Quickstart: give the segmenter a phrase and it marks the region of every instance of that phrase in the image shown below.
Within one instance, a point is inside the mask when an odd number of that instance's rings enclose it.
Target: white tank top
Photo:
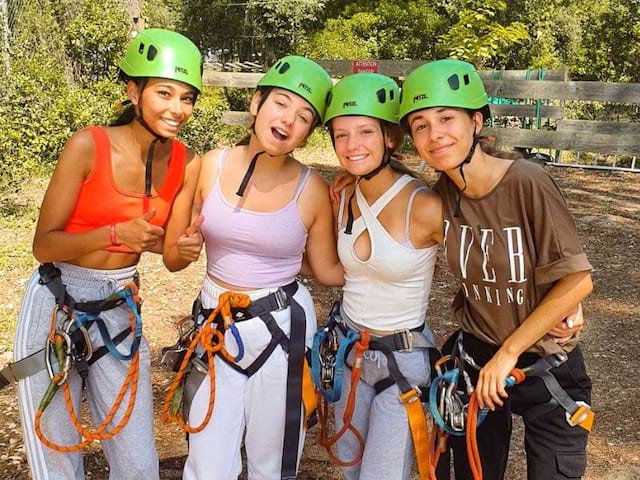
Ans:
[[[403,175],[382,195],[370,206],[356,184],[355,197],[362,215],[354,221],[351,235],[346,235],[341,224],[345,201],[343,189],[338,217],[339,226],[338,241],[338,253],[345,270],[345,285],[343,289],[343,310],[350,320],[368,329],[386,331],[395,331],[414,328],[421,325],[425,319],[436,260],[437,249],[438,245],[420,249],[414,248],[409,239],[410,209],[416,193],[428,187],[418,187],[412,192],[407,207],[405,233],[405,241],[401,243],[394,239],[376,218],[387,204],[409,183],[416,180],[408,175]],[[371,244],[371,256],[365,261],[358,258],[354,250],[354,243],[366,229],[369,235]]]

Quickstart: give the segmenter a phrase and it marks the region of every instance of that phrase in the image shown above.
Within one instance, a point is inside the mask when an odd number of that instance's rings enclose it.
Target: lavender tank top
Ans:
[[[258,212],[241,208],[232,204],[224,197],[220,183],[224,165],[229,149],[225,149],[218,158],[217,173],[214,186],[204,201],[202,210],[205,220],[201,228],[205,240],[207,259],[207,273],[228,283],[246,288],[262,288],[282,286],[292,282],[300,269],[308,232],[299,215],[297,207],[297,201],[309,178],[310,170],[304,167],[292,200],[279,210],[272,212]]]

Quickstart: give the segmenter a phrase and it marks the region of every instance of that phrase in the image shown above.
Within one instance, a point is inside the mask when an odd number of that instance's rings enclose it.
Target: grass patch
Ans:
[[[0,243],[0,273],[11,268],[15,268],[22,269],[31,267],[33,263],[33,258],[30,244],[25,242],[20,242],[11,245]]]

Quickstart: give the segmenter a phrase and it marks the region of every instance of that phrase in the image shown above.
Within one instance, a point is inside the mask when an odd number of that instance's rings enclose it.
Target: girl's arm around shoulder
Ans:
[[[55,169],[44,196],[41,207],[33,245],[33,253],[37,260],[43,263],[55,261],[67,261],[107,247],[111,245],[109,227],[100,227],[86,232],[70,234],[63,231],[75,208],[83,183],[91,173],[93,166],[95,154],[95,146],[91,132],[87,130],[82,130],[73,134],[65,146],[59,158]]]
[[[322,283],[329,286],[342,286],[344,282],[344,270],[338,258],[336,247],[336,238],[334,226],[334,217],[329,195],[328,185],[320,175],[312,171],[309,180],[302,193],[299,202],[301,216],[308,230],[308,235],[305,254],[311,268],[317,280]]]
[[[433,245],[437,243],[442,244],[444,240],[443,215],[443,210],[442,201],[439,195],[434,191],[430,189],[422,189],[415,195],[411,209],[410,216],[410,235],[412,244],[417,248],[425,248]]]
[[[200,229],[204,219],[200,214],[201,204],[198,200],[197,190],[202,162],[199,156],[190,149],[187,155],[187,160],[185,164],[185,172],[182,186],[175,197],[170,216],[167,222],[163,253],[163,261],[168,270],[173,271],[181,270],[199,258],[203,243],[203,239]]]

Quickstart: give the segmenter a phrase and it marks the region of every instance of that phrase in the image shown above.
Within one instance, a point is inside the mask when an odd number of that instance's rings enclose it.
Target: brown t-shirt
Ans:
[[[504,176],[492,191],[480,198],[461,197],[460,216],[454,217],[459,188],[443,173],[434,187],[443,198],[445,229],[445,254],[450,271],[462,284],[452,304],[454,315],[462,329],[490,344],[501,345],[536,307],[556,281],[569,274],[592,269],[577,236],[575,223],[557,186],[543,168],[529,161],[516,160],[508,169]],[[549,336],[545,336],[527,350],[543,355],[573,350],[576,340],[561,348]]]

